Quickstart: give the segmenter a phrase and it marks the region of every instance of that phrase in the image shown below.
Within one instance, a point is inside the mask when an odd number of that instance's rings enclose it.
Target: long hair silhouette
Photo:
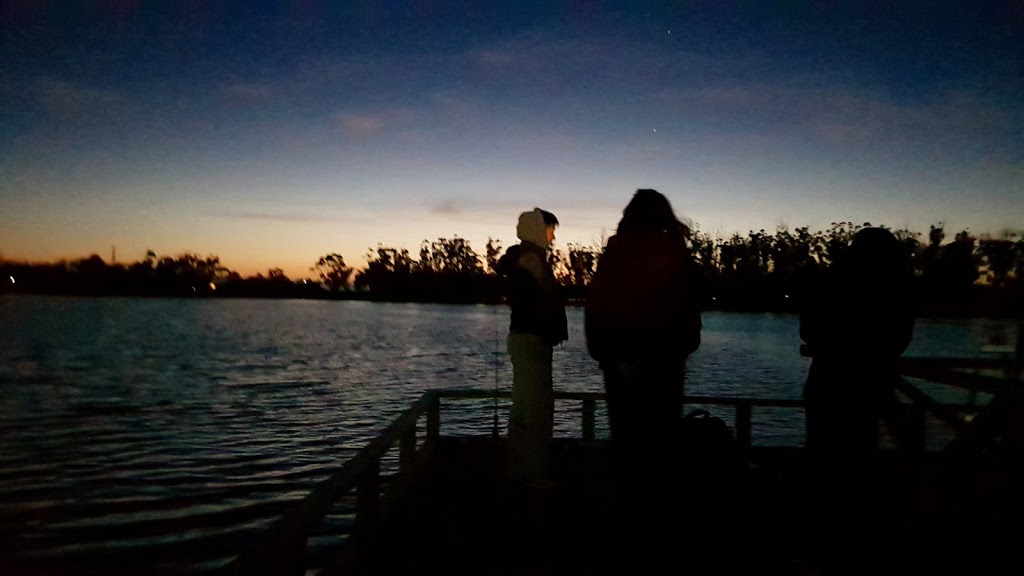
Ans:
[[[666,232],[677,233],[683,236],[689,236],[689,228],[678,219],[669,201],[665,196],[653,189],[638,189],[629,203],[623,211],[623,216],[618,225],[617,233],[625,235]]]

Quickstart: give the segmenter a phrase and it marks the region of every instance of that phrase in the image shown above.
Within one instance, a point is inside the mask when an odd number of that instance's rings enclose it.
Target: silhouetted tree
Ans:
[[[569,281],[572,286],[581,287],[589,284],[596,270],[597,262],[599,254],[595,249],[577,244],[568,244],[568,263]]]
[[[928,243],[923,252],[921,266],[922,273],[927,280],[933,280],[939,273],[938,269],[940,265],[939,261],[942,249],[942,242],[945,237],[945,232],[942,222],[937,225],[930,225],[928,236]]]
[[[367,254],[367,267],[356,275],[355,286],[358,290],[367,290],[373,293],[375,298],[380,299],[408,300],[416,298],[411,282],[413,269],[422,267],[424,262],[414,263],[407,249],[388,248],[379,243],[376,249]]]
[[[976,239],[966,230],[960,232],[955,236],[954,241],[946,245],[943,251],[942,259],[949,281],[955,290],[961,290],[975,283],[980,275],[980,264],[979,259],[975,252]]]
[[[89,295],[103,295],[109,283],[107,266],[100,256],[94,254],[87,258],[71,262],[67,267],[71,277],[70,284],[73,288],[74,293]]]
[[[917,274],[921,273],[924,257],[924,247],[920,240],[921,234],[904,229],[892,231],[904,248],[910,269]]]
[[[183,295],[194,294],[206,294],[212,291],[210,287],[216,280],[223,278],[227,271],[220,263],[219,257],[212,255],[203,258],[196,254],[190,252],[186,252],[177,258],[169,257],[160,258],[156,263],[154,270],[155,276],[160,288],[170,294]]]
[[[1022,289],[1024,289],[1024,233],[1018,236],[1019,239],[1014,243],[1014,250],[1016,255],[1014,267],[1014,274],[1017,286]]]
[[[704,289],[704,299],[702,303],[702,307],[711,307],[722,290],[721,262],[719,258],[719,247],[717,242],[708,234],[699,230],[694,230],[689,239],[691,252],[695,261],[697,271]]]
[[[1010,275],[1014,270],[1018,258],[1017,249],[1021,242],[1012,242],[1012,236],[1008,235],[1006,239],[999,240],[991,238],[982,238],[978,244],[978,251],[985,260],[987,265],[987,278],[993,285],[1003,286],[1008,283]]]
[[[553,274],[560,285],[565,286],[569,284],[570,280],[570,273],[567,256],[560,250],[551,248],[548,252],[548,261],[552,269]]]
[[[502,248],[500,239],[493,239],[489,236],[487,242],[485,249],[485,255],[487,270],[491,275],[496,273],[495,267],[502,252]]]
[[[403,301],[500,302],[502,280],[492,270],[501,250],[500,241],[489,238],[484,257],[475,254],[468,241],[457,236],[422,242],[417,260],[407,250],[379,245],[367,255],[367,266],[355,274],[339,254],[325,254],[313,267],[330,293],[317,282],[290,281],[279,268],[245,279],[221,265],[218,256],[201,257],[193,253],[160,257],[150,249],[142,260],[125,265],[105,263],[97,254],[77,260],[40,264],[0,262],[0,292],[96,295],[173,295],[325,298],[329,296]],[[835,221],[828,229],[812,233],[808,228],[778,228],[773,234],[762,230],[720,239],[695,230],[688,240],[705,288],[707,308],[786,311],[806,296],[803,287],[811,285],[810,279],[840,259],[854,233],[866,225]],[[987,236],[978,241],[965,229],[947,243],[943,223],[930,226],[925,245],[920,234],[905,229],[892,232],[904,247],[915,274],[916,301],[924,314],[1007,314],[1024,304],[1024,238],[1020,233],[1005,231],[999,240]],[[548,254],[553,269],[569,299],[583,299],[604,241],[589,247],[574,244]],[[357,292],[342,290],[353,279]]]
[[[848,248],[853,237],[861,228],[871,226],[871,224],[866,222],[862,225],[856,225],[851,222],[832,222],[830,227],[826,232],[818,234],[818,240],[823,246],[823,250],[818,252],[818,256],[820,260],[827,264],[834,264]]]
[[[452,239],[440,238],[433,242],[423,241],[420,252],[420,262],[421,270],[444,273],[467,274],[479,273],[483,271],[481,262],[479,257],[471,247],[469,242],[455,235]]]
[[[320,257],[316,264],[310,270],[318,273],[319,277],[331,292],[338,292],[344,289],[348,286],[348,280],[354,270],[351,267],[347,266],[342,255],[336,253],[333,253]]]

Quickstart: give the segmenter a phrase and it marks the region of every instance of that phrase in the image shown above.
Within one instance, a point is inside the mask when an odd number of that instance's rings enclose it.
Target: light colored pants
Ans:
[[[513,379],[512,402],[508,433],[507,472],[511,479],[527,481],[549,479],[550,447],[553,431],[553,412],[554,406],[552,368],[552,346],[542,337],[526,333],[510,332],[506,346],[513,366]]]

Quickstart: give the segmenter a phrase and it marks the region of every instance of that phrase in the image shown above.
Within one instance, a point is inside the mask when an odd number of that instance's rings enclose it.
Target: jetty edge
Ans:
[[[620,541],[624,529],[614,521],[608,440],[595,437],[596,411],[605,398],[603,393],[556,392],[556,402],[577,405],[580,435],[554,439],[554,489],[525,495],[509,486],[501,474],[504,442],[496,422],[489,434],[461,435],[443,433],[443,416],[455,405],[471,406],[485,425],[496,413],[496,402],[506,411],[510,392],[462,388],[428,391],[340,469],[322,482],[222,571],[231,574],[380,574],[436,570],[451,574],[593,573],[612,574],[631,572],[644,560]],[[878,547],[863,551],[878,573],[1016,573],[1016,530],[1002,530],[1001,516],[1020,517],[1024,507],[1016,486],[1022,477],[1018,423],[1021,410],[1020,360],[1003,358],[907,358],[903,364],[904,379],[899,389],[908,421],[917,423],[919,441],[910,453],[882,446],[876,485],[864,496],[876,517]],[[707,523],[686,517],[665,524],[678,543],[680,564],[692,567],[699,564],[719,573],[806,573],[806,531],[802,509],[806,483],[804,452],[801,446],[769,446],[753,444],[754,413],[762,409],[803,410],[801,399],[688,396],[685,403],[732,411],[732,430],[749,466],[743,492],[719,504],[734,517],[716,519],[723,530],[719,548],[695,550],[686,542]],[[314,552],[308,542],[334,504],[344,497],[355,501],[355,511],[350,533],[333,549]],[[980,392],[989,400],[960,404],[937,401],[916,384],[917,378]],[[952,438],[939,450],[929,448],[926,441],[937,427]],[[715,502],[703,502],[702,510],[716,510]],[[698,503],[703,494],[683,494]],[[637,495],[656,503],[658,495]]]

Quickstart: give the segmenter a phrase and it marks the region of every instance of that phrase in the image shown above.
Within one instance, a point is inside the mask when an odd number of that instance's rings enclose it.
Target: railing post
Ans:
[[[924,454],[926,449],[926,413],[923,407],[915,403],[904,404],[904,417],[906,418],[907,448],[912,454]]]
[[[595,425],[596,401],[592,398],[584,398],[582,402],[582,440],[593,440],[595,436]]]
[[[436,394],[431,394],[429,402],[429,406],[427,412],[427,438],[430,440],[438,440],[440,433],[440,397]]]
[[[1019,385],[1021,377],[1021,372],[1024,367],[1024,322],[1020,322],[1017,327],[1016,341],[1014,351],[1007,356],[1004,366],[1004,375],[1007,385],[1007,389],[1011,391],[1015,394],[1019,392]]]
[[[751,404],[748,400],[741,400],[736,403],[736,437],[739,448],[745,452],[751,447],[752,409]]]
[[[407,476],[411,471],[416,459],[416,426],[414,425],[403,431],[400,439],[399,466],[400,473]]]
[[[1018,371],[1018,379],[1019,377],[1019,372],[1024,366],[1024,320],[1018,321],[1017,332],[1017,337],[1015,349],[1016,366]]]
[[[248,558],[248,562],[240,565],[233,573],[260,576],[286,575],[297,576],[305,572],[303,560],[307,538],[305,533],[293,529],[284,531],[274,541],[267,543],[260,549],[258,554]]]
[[[366,468],[360,476],[357,482],[356,516],[354,537],[358,539],[365,539],[371,536],[377,528],[381,520],[380,481],[380,459],[374,459]]]

